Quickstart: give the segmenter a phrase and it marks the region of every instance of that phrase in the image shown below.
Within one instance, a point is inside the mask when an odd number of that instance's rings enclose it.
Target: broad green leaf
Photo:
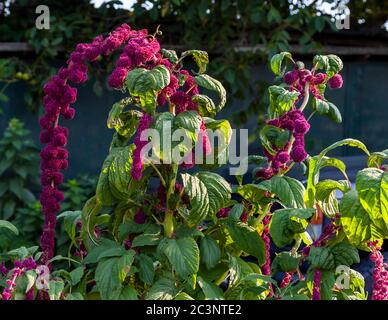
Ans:
[[[85,264],[97,263],[105,254],[106,257],[107,252],[114,253],[113,249],[118,254],[113,254],[113,256],[121,256],[123,252],[121,249],[125,249],[120,244],[112,240],[111,240],[104,238],[100,241],[100,244],[94,247],[89,250],[88,254],[83,261],[84,265]]]
[[[7,221],[3,220],[0,220],[0,229],[6,229],[12,232],[13,234],[18,235],[19,233],[18,229],[11,223]]]
[[[178,292],[174,281],[170,279],[166,278],[162,278],[158,280],[157,280],[150,289],[147,293],[145,299],[148,300],[172,300]]]
[[[148,256],[145,254],[141,254],[136,257],[139,262],[139,272],[140,280],[149,285],[152,285],[154,278],[155,273],[154,266],[152,258]]]
[[[369,215],[374,224],[383,230],[387,230],[388,220],[388,173],[376,168],[368,168],[358,172],[356,180],[356,188],[359,196],[360,202]]]
[[[306,229],[308,223],[307,223],[306,219],[308,219],[315,213],[315,209],[309,208],[311,209],[284,209],[276,210],[273,215],[271,220],[270,227],[270,234],[273,241],[277,247],[281,248],[291,243],[294,239],[296,234],[303,233]]]
[[[206,217],[210,209],[210,202],[208,193],[207,189],[205,185],[198,177],[187,174],[181,174],[185,192],[188,196],[190,200],[190,211],[188,219],[190,225],[192,226],[196,225]]]
[[[224,108],[226,101],[226,91],[222,84],[217,80],[205,74],[202,74],[195,77],[195,81],[197,85],[212,91],[214,91],[218,93],[220,100],[217,106],[216,107],[216,111],[218,112]]]
[[[109,169],[111,165],[114,160],[116,155],[120,149],[118,148],[112,150],[104,161],[100,174],[97,185],[96,194],[97,199],[102,205],[109,206],[114,204],[118,201],[114,196],[111,190],[109,182]]]
[[[186,278],[189,276],[198,272],[200,255],[198,246],[194,239],[190,238],[170,239],[165,238],[160,242],[158,250],[166,255],[169,261],[172,266],[182,278]]]
[[[314,111],[321,115],[325,115],[329,113],[330,108],[328,102],[325,100],[319,99],[315,97],[313,99],[312,107]]]
[[[97,283],[97,287],[101,295],[101,299],[110,299],[115,291],[121,288],[121,285],[130,269],[134,259],[135,253],[133,250],[130,250],[120,257],[115,257],[106,259],[99,262],[96,269],[95,278]]]
[[[161,238],[160,235],[156,234],[140,234],[133,239],[132,243],[132,247],[138,247],[149,246],[153,246],[158,244]]]
[[[325,157],[328,152],[338,147],[343,146],[356,147],[362,150],[369,156],[369,152],[364,144],[358,140],[347,138],[349,139],[344,139],[337,142],[324,149],[319,155],[318,160],[320,160],[324,157]]]
[[[178,61],[178,57],[176,51],[174,50],[161,49],[161,51],[162,55],[168,59],[171,63],[176,64]]]
[[[296,179],[284,176],[275,176],[269,180],[261,182],[258,186],[270,192],[275,194],[279,199],[282,204],[286,207],[301,208],[305,208],[303,197],[304,197],[305,189],[302,183],[297,180]]]
[[[60,298],[64,288],[64,283],[62,280],[56,279],[57,280],[53,280],[49,281],[49,287],[48,292],[50,300],[60,300]]]
[[[200,94],[199,94],[192,96],[192,101],[198,104],[198,111],[201,116],[204,117],[214,117],[217,111],[216,112],[216,107],[213,101],[209,96]]]
[[[337,56],[332,54],[328,55],[327,55],[329,67],[328,68],[328,72],[329,76],[331,76],[340,72],[343,68],[343,63],[341,59]]]
[[[70,272],[71,284],[74,286],[78,284],[81,280],[84,274],[84,267],[78,267]]]
[[[187,50],[189,51],[184,51],[181,56],[181,59],[188,56],[193,56],[194,60],[199,68],[199,71],[197,71],[201,74],[204,73],[209,62],[209,59],[208,54],[206,51],[196,50]]]
[[[331,270],[335,269],[336,266],[333,253],[331,252],[330,248],[324,247],[316,247],[312,246],[309,253],[308,260],[310,263],[312,268],[316,269],[325,270]]]
[[[340,221],[344,231],[349,241],[354,245],[358,246],[365,245],[369,241],[373,241],[387,237],[388,233],[386,232],[386,236],[384,237],[379,228],[375,226],[368,214],[365,210],[361,205],[358,196],[357,191],[353,190],[344,195],[342,199],[341,198],[340,209],[341,217]],[[383,230],[387,230],[386,228]]]
[[[372,152],[368,158],[368,167],[375,167],[380,168],[384,160],[388,159],[388,149],[385,150],[380,152]]]
[[[221,257],[221,252],[219,247],[216,241],[212,238],[208,236],[206,236],[201,239],[200,246],[201,261],[204,263],[207,268],[208,269],[212,269],[219,261]]]
[[[300,93],[296,91],[290,91],[280,86],[274,86],[269,86],[268,92],[269,90],[270,108],[270,114],[273,115],[275,114],[279,116],[290,110],[296,101]]]
[[[81,220],[82,215],[82,211],[65,211],[58,215],[58,219],[63,217],[64,219],[64,227],[67,234],[74,244],[76,243],[76,229],[77,221]]]
[[[317,65],[317,69],[321,69],[326,70],[328,69],[330,65],[329,64],[329,60],[328,56],[322,55],[316,55],[313,59],[313,64],[316,65]]]
[[[337,123],[342,123],[342,117],[340,112],[337,106],[330,102],[327,102],[329,107],[329,109],[326,115],[332,120]]]
[[[259,134],[260,138],[262,144],[265,148],[270,154],[275,155],[276,153],[276,148],[280,149],[284,148],[290,137],[290,132],[287,130],[283,129],[270,125],[266,125],[260,130]]]
[[[197,277],[197,281],[199,285],[203,291],[207,300],[224,300],[223,292],[221,288],[212,283],[207,281],[201,277]]]
[[[167,86],[170,82],[170,73],[168,69],[163,65],[159,65],[150,70],[139,68],[131,70],[128,74],[125,81],[126,86],[130,94],[133,96],[139,97],[141,106],[148,114],[153,114],[157,104],[156,100],[158,92]]]
[[[270,63],[272,72],[276,75],[279,76],[283,76],[285,71],[284,65],[283,63],[285,59],[291,59],[291,53],[287,52],[282,52],[278,54],[275,54],[271,59]]]
[[[342,242],[337,244],[330,248],[331,251],[333,255],[336,267],[340,265],[350,266],[352,265],[360,262],[360,260],[357,248],[346,242]]]
[[[253,228],[244,223],[235,221],[227,220],[226,225],[228,231],[231,237],[238,247],[245,252],[257,258],[260,265],[264,264],[266,260],[265,251],[266,253],[264,242],[257,231]]]
[[[342,180],[338,181],[330,180],[324,180],[319,182],[316,186],[316,192],[315,197],[317,202],[319,206],[325,214],[331,217],[335,215],[335,214],[339,212],[338,203],[336,196],[336,191],[338,190],[344,193],[348,192],[351,188],[351,186],[348,180]]]
[[[209,214],[214,215],[222,208],[226,206],[230,199],[232,190],[228,182],[222,177],[216,173],[204,171],[196,174],[195,177],[202,181],[206,188],[209,200]]]
[[[271,274],[275,274],[279,272],[294,272],[299,266],[301,260],[301,256],[299,255],[294,255],[290,252],[282,252],[279,254],[277,254],[271,265]]]
[[[233,132],[230,124],[228,120],[216,120],[209,118],[204,118],[204,122],[207,130],[208,137],[212,144],[212,152],[208,156],[204,157],[204,162],[206,166],[212,166],[209,159],[215,164],[213,168],[217,168],[221,166],[226,164],[228,160],[229,150],[229,145],[231,141]]]
[[[124,286],[126,287],[121,287],[113,292],[112,293],[109,298],[111,300],[139,300],[138,297],[138,292],[133,288],[129,286]]]

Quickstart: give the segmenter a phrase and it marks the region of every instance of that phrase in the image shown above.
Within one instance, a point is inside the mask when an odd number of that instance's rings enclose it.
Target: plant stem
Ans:
[[[172,164],[171,167],[171,172],[169,176],[168,182],[166,185],[167,189],[166,194],[166,207],[167,209],[165,214],[165,218],[163,223],[165,236],[170,238],[173,236],[174,232],[174,211],[171,210],[170,205],[170,199],[171,195],[175,192],[175,187],[176,179],[178,171],[178,165],[176,164]]]

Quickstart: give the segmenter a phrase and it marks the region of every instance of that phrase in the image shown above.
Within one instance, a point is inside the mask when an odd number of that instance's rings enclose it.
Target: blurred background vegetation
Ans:
[[[43,0],[1,0],[0,5],[0,114],[0,182],[0,218],[13,221],[21,232],[20,238],[31,242],[35,241],[41,227],[41,214],[38,200],[38,147],[37,140],[38,130],[37,119],[42,107],[42,86],[65,60],[77,43],[88,42],[98,34],[104,33],[125,22],[135,29],[144,28],[154,31],[160,24],[163,34],[160,39],[164,47],[181,51],[187,48],[196,48],[208,51],[211,58],[208,73],[223,82],[232,100],[225,116],[231,119],[235,127],[255,127],[262,122],[266,106],[266,87],[272,79],[266,73],[266,65],[269,57],[277,51],[291,51],[307,59],[316,53],[329,51],[342,56],[345,61],[377,62],[378,77],[371,71],[369,77],[387,87],[388,57],[388,0],[332,0],[195,0],[99,1],[79,0],[71,4],[67,1]],[[93,190],[96,181],[93,175],[100,167],[111,133],[100,133],[108,111],[115,99],[115,94],[106,88],[107,71],[113,68],[112,57],[90,69],[92,81],[79,96],[77,120],[70,127],[70,161],[74,169],[70,169],[65,189],[66,195],[62,210],[80,210],[83,203]],[[39,30],[35,28],[36,10],[37,5],[47,5],[50,10],[50,30]],[[350,9],[350,30],[337,30],[334,20],[343,18],[342,5]],[[6,248],[19,246],[18,240],[3,232],[0,236],[0,245]],[[354,115],[351,126],[360,125],[356,120],[365,118],[362,113],[353,112],[357,106],[348,101],[349,107],[340,109]],[[344,75],[346,80],[355,77],[361,84],[363,75],[363,64]],[[342,128],[332,127],[331,132],[342,131],[339,135],[351,133],[345,124]],[[369,91],[353,85],[350,95],[355,92]],[[317,124],[318,132],[322,139],[322,132],[328,127]],[[32,132],[26,129],[16,117],[22,118]],[[379,120],[383,122],[388,116],[387,110]],[[366,133],[373,139],[381,133]],[[373,104],[374,100],[364,100],[366,104]],[[249,141],[256,140],[253,132]],[[345,101],[342,95],[337,100]],[[382,144],[386,144],[381,136]]]

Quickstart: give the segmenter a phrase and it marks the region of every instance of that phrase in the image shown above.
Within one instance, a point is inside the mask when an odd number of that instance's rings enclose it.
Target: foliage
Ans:
[[[190,156],[198,142],[203,154],[215,153],[217,149],[208,147],[208,137],[204,127],[214,124],[228,133],[228,120],[214,121],[213,117],[226,105],[225,89],[219,81],[206,74],[207,54],[196,51],[194,56],[199,72],[183,70],[185,54],[164,51],[165,59],[161,65],[144,64],[129,70],[122,88],[127,98],[113,105],[108,118],[108,126],[115,130],[109,152],[103,164],[94,195],[87,200],[82,210],[63,212],[60,217],[71,242],[67,258],[59,254],[46,263],[56,266],[50,273],[45,291],[50,299],[106,299],[113,300],[162,299],[245,299],[249,300],[282,299],[345,300],[366,299],[362,276],[349,267],[359,262],[358,249],[376,253],[388,234],[388,175],[382,163],[386,158],[386,152],[370,153],[362,142],[352,139],[341,140],[329,146],[316,156],[307,155],[304,149],[304,138],[310,127],[308,121],[313,116],[324,116],[323,121],[339,121],[341,117],[337,108],[325,98],[325,88],[339,88],[342,84],[341,76],[342,62],[336,55],[315,56],[311,71],[285,51],[271,58],[271,68],[280,83],[269,88],[268,118],[260,136],[266,157],[249,157],[248,162],[260,163],[253,173],[254,183],[243,185],[239,176],[237,186],[232,187],[224,178],[210,170],[215,166],[206,161],[194,171],[188,171],[189,163],[168,162],[170,155],[164,147],[153,145],[158,162],[145,161],[136,151],[143,146],[140,137],[146,128],[162,133],[163,141]],[[355,190],[351,186],[344,163],[328,156],[331,151],[342,146],[356,147],[368,155],[368,167],[358,173]],[[32,288],[32,299],[38,290],[29,281],[29,276],[35,279],[38,272],[25,267],[18,285],[5,288],[2,299],[26,298]],[[5,254],[2,258],[10,268],[14,259],[33,258],[40,261],[36,248],[22,247]],[[174,77],[178,80],[174,97],[191,92],[190,101],[161,100]],[[192,145],[182,145],[164,132],[163,125],[181,129],[185,137],[191,137]],[[327,166],[335,167],[344,174],[344,181],[320,180],[320,171]],[[331,220],[319,237],[309,234],[314,220],[321,213]],[[299,165],[306,168],[308,175],[307,186],[286,174]],[[270,239],[281,250],[271,263],[269,248]],[[280,271],[289,275],[280,284],[273,279]],[[343,286],[337,281],[342,269],[349,284]],[[218,97],[216,102],[203,89],[216,91]],[[1,222],[0,227],[16,232],[14,226]],[[339,204],[335,194],[338,190],[343,193],[343,200]],[[69,261],[70,268],[58,268],[62,261]],[[376,271],[384,278],[384,267],[382,263]],[[309,267],[305,276],[300,269],[302,263]],[[14,261],[13,275],[21,268]]]
[[[16,208],[22,207],[35,201],[36,199],[33,193],[29,188],[35,188],[37,182],[38,168],[38,150],[34,143],[29,137],[30,133],[18,119],[11,119],[7,128],[0,142],[0,153],[2,156],[0,162],[0,217],[7,220],[14,217]]]

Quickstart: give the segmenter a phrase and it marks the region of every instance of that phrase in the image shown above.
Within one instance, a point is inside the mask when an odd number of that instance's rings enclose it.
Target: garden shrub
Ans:
[[[245,299],[366,299],[363,277],[350,267],[359,262],[358,249],[369,251],[375,264],[373,299],[387,299],[387,272],[379,250],[383,239],[387,238],[388,176],[382,163],[388,155],[387,151],[370,153],[360,141],[347,139],[334,143],[315,156],[308,155],[304,147],[304,136],[310,131],[309,119],[316,113],[341,123],[341,116],[337,107],[325,99],[326,87],[341,88],[342,61],[335,55],[315,56],[311,71],[285,51],[271,59],[271,68],[278,78],[279,84],[269,87],[270,100],[267,123],[260,131],[260,138],[265,151],[264,156],[250,156],[244,161],[257,164],[253,183],[243,184],[242,174],[237,177],[238,185],[232,187],[223,177],[211,171],[222,165],[221,159],[227,155],[232,132],[228,120],[214,120],[215,116],[226,104],[226,93],[221,83],[205,73],[209,58],[205,51],[188,50],[179,56],[174,51],[161,49],[157,39],[159,31],[151,36],[146,30],[136,31],[123,24],[105,38],[99,36],[90,44],[79,44],[71,55],[66,68],[62,68],[45,87],[45,113],[40,122],[43,129],[40,140],[47,144],[41,153],[42,186],[41,202],[45,220],[40,253],[34,248],[22,248],[7,253],[8,259],[1,270],[7,282],[1,298],[50,299]],[[112,106],[107,123],[115,132],[100,174],[94,196],[88,200],[81,211],[68,211],[62,214],[71,245],[68,256],[54,256],[54,239],[57,214],[64,197],[59,188],[63,180],[62,170],[67,168],[67,130],[58,123],[60,116],[73,119],[75,111],[69,106],[76,101],[76,91],[69,83],[84,83],[87,79],[88,64],[123,46],[124,48],[109,79],[110,86],[125,93],[126,97]],[[357,174],[356,189],[352,190],[343,161],[328,156],[329,151],[344,145],[359,148],[368,155],[367,168]],[[162,141],[177,148],[184,161],[175,163],[165,145],[152,144],[152,152],[162,162],[151,162],[142,151],[155,139],[146,128],[161,133]],[[310,236],[311,222],[319,214],[327,216],[330,222],[319,236]],[[320,171],[327,166],[337,167],[344,176],[343,180],[320,180]],[[305,169],[308,176],[307,186],[286,174],[298,164]],[[192,143],[181,145],[164,131],[166,125],[181,131]],[[210,132],[217,129],[223,133],[224,144],[211,145]],[[189,55],[196,63],[199,70],[188,72],[182,64]],[[271,262],[270,243],[282,250]],[[56,268],[57,261],[69,261],[72,269]],[[341,203],[336,198],[337,189],[344,194]],[[215,156],[216,164],[206,162],[210,155]],[[274,277],[283,272],[284,278],[278,283]],[[13,226],[3,222],[0,226],[14,230]],[[301,265],[308,267],[304,275]],[[41,281],[33,284],[38,276]]]

